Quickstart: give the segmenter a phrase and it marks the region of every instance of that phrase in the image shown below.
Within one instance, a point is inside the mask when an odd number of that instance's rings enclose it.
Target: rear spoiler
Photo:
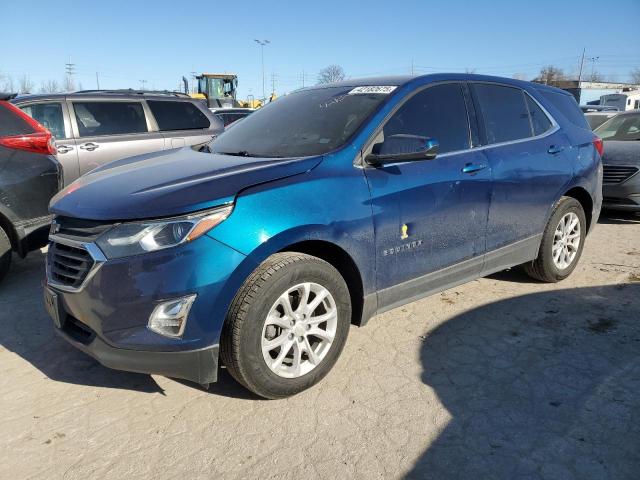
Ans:
[[[8,101],[16,97],[17,95],[17,93],[4,93],[0,92],[0,100]]]

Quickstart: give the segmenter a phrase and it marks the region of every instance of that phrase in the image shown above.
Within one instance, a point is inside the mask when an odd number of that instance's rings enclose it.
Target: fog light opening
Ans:
[[[182,337],[186,325],[189,312],[192,304],[198,295],[194,294],[188,296],[163,302],[157,305],[149,318],[148,327],[153,332],[167,337],[178,338]]]

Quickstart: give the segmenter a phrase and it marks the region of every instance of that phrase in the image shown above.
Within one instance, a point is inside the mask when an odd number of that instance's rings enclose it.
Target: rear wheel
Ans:
[[[12,255],[12,249],[10,241],[8,236],[4,229],[0,226],[0,283],[8,273],[10,267]]]
[[[347,338],[351,315],[351,307],[348,289],[342,277],[334,267],[319,258],[295,252],[284,252],[273,255],[260,265],[245,282],[235,297],[227,316],[221,342],[221,358],[233,377],[250,390],[264,398],[281,398],[296,394],[319,382],[329,371],[338,359]]]
[[[582,206],[576,199],[569,197],[562,197],[555,208],[545,229],[537,258],[533,261],[524,265],[526,273],[533,278],[550,283],[557,282],[569,276],[575,268],[582,253],[586,231],[586,219]]]

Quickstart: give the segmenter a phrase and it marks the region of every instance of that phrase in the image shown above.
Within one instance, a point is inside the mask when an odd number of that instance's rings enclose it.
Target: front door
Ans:
[[[434,85],[426,88],[407,100],[387,121],[376,141],[384,152],[384,139],[396,135],[409,135],[433,138],[439,142],[439,153],[435,159],[386,164],[379,167],[366,167],[365,172],[370,188],[376,240],[376,260],[379,308],[386,308],[423,295],[428,292],[478,275],[481,270],[485,244],[485,233],[491,193],[491,170],[484,152],[471,150],[469,116],[461,84],[455,82]]]

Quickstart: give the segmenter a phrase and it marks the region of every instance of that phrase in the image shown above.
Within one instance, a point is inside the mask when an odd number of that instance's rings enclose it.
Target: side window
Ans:
[[[209,128],[210,122],[206,115],[191,102],[177,101],[147,100],[147,102],[157,122],[160,131],[184,130]]]
[[[436,139],[439,143],[439,153],[446,153],[470,148],[469,126],[466,108],[461,86],[455,83],[450,83],[426,88],[409,99],[389,120],[383,128],[384,138],[388,139],[395,135],[408,135]],[[382,147],[384,151],[384,142]]]
[[[572,94],[557,93],[543,90],[542,93],[545,98],[553,103],[553,104],[567,120],[576,126],[584,129],[591,130],[586,120],[584,115]]]
[[[56,139],[67,139],[65,132],[63,112],[61,103],[57,102],[51,103],[42,103],[20,106],[18,107],[50,131],[54,135]]]
[[[73,104],[80,137],[126,134],[141,133],[148,131],[143,108],[140,102],[114,102],[97,101],[93,102],[74,102]]]
[[[552,124],[548,117],[536,102],[526,93],[525,96],[531,120],[531,124],[533,129],[534,135],[539,135],[545,132],[551,128]]]
[[[528,110],[526,105],[523,91],[517,88],[491,84],[474,84],[473,86],[481,111],[488,143],[492,144],[528,138],[532,136]]]

